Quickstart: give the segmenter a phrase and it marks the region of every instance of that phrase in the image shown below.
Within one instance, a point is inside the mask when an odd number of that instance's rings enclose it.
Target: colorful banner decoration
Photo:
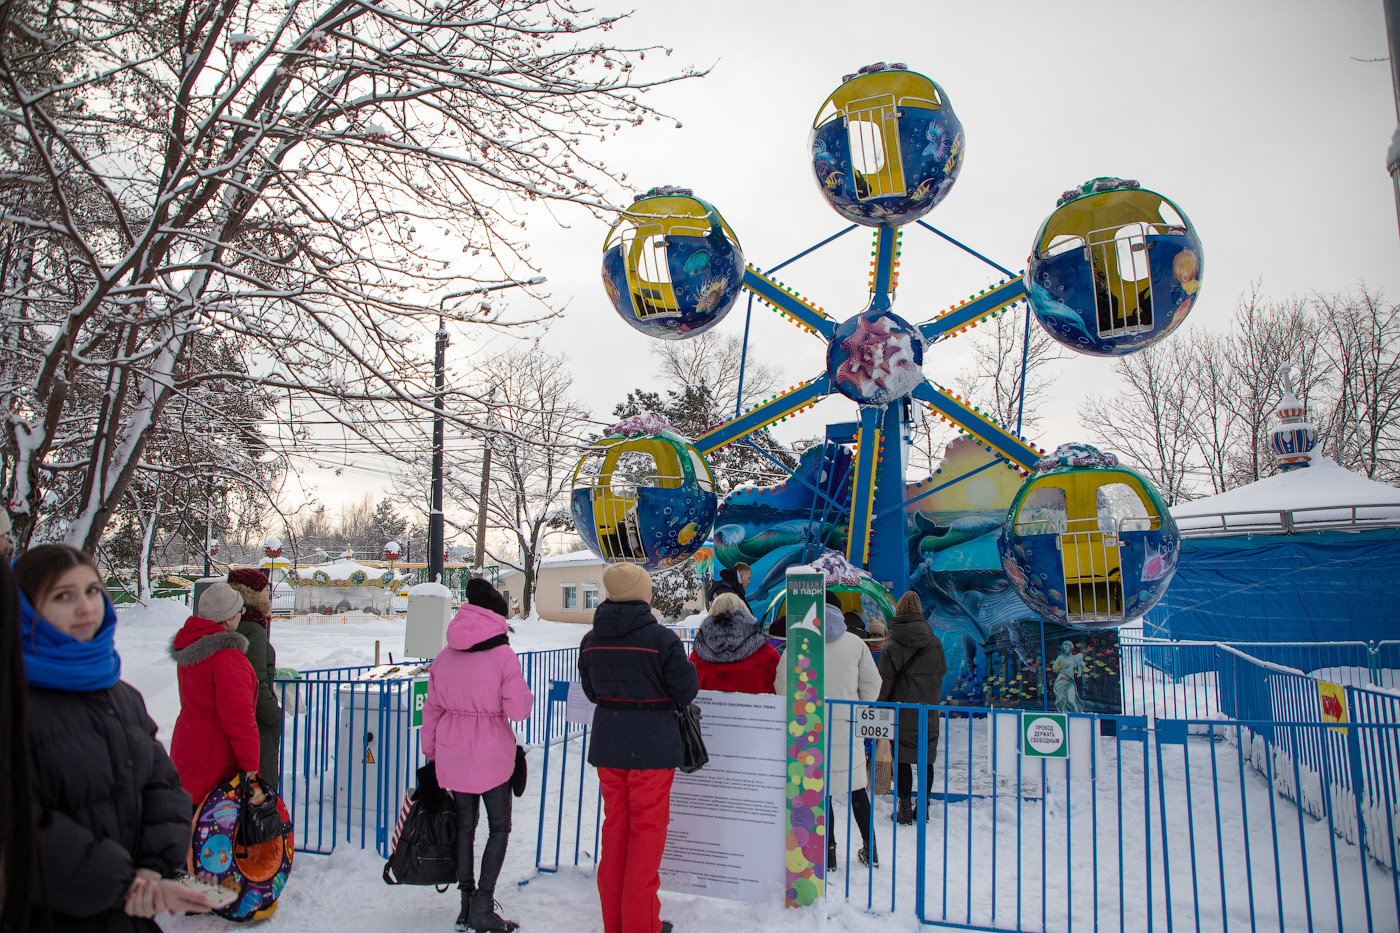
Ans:
[[[787,570],[786,693],[789,700],[787,719],[788,744],[786,793],[787,813],[785,849],[787,907],[810,906],[823,896],[828,838],[827,788],[823,629],[825,594],[825,576],[806,567]]]

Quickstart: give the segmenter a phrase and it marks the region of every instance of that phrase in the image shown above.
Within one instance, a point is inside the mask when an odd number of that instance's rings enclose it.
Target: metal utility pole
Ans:
[[[212,546],[212,502],[214,490],[213,485],[213,472],[207,476],[206,487],[206,533],[204,545],[204,571],[203,576],[206,578],[210,577],[212,572],[210,551]]]
[[[443,503],[443,411],[445,376],[445,355],[448,339],[443,318],[442,309],[447,300],[508,288],[543,284],[547,280],[542,275],[523,281],[513,281],[480,287],[444,296],[440,299],[435,361],[435,387],[432,480],[427,567],[430,582],[442,582],[445,545]],[[482,531],[479,518],[477,553],[478,566],[482,561]],[[488,458],[483,475],[483,496],[489,462]]]
[[[486,425],[488,429],[484,439],[481,483],[479,493],[474,565],[475,571],[479,573],[484,571],[485,551],[485,540],[489,480],[493,450],[493,433],[489,430],[494,424],[493,417],[497,390],[493,389],[489,398]]]
[[[1400,124],[1400,0],[1382,0],[1386,25],[1388,54],[1392,80],[1393,95],[1396,101],[1397,115],[1397,123]],[[1400,223],[1400,125],[1398,125],[1389,150],[1387,160],[1387,170],[1391,177],[1397,212],[1397,223]]]
[[[435,348],[435,385],[431,498],[428,534],[429,553],[427,559],[428,578],[430,582],[443,582],[445,541],[443,505],[444,458],[444,420],[445,356],[449,337],[440,313]]]

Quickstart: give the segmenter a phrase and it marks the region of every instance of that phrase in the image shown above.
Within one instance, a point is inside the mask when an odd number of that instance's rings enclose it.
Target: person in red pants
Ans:
[[[672,924],[660,920],[659,869],[667,838],[670,791],[675,770],[683,761],[683,747],[675,711],[692,703],[698,692],[697,674],[676,634],[660,625],[650,609],[652,589],[648,573],[633,564],[611,565],[602,576],[607,597],[596,610],[592,629],[581,642],[578,668],[584,692],[596,705],[588,760],[598,771],[605,813],[597,878],[605,933],[670,933]]]

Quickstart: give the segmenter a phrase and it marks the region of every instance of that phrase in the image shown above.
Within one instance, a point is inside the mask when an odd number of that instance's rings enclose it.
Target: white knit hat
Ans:
[[[223,622],[241,613],[244,605],[242,596],[232,587],[223,581],[219,581],[208,586],[199,597],[195,613],[200,617],[215,622]]]

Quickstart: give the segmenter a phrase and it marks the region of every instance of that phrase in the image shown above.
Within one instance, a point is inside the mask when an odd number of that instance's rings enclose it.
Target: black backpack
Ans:
[[[434,763],[429,762],[417,771],[418,784],[395,848],[383,871],[383,880],[388,884],[434,885],[443,888],[457,881],[456,847],[458,827],[455,804],[437,782]]]

